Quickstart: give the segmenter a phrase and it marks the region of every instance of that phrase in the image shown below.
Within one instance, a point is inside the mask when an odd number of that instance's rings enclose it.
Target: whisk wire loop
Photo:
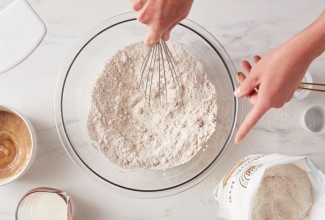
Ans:
[[[170,96],[168,90],[175,90],[175,95],[174,100],[178,101],[180,97],[179,92],[180,85],[179,78],[180,72],[176,63],[176,61],[171,52],[166,42],[161,40],[153,47],[148,49],[148,51],[141,66],[140,71],[141,76],[140,77],[139,89],[140,91],[144,89],[143,93],[145,98],[146,103],[150,106],[152,105],[152,99],[158,100],[159,105],[163,106],[163,107],[167,105]],[[159,87],[154,88],[156,84]],[[172,85],[168,85],[168,83],[172,83]],[[167,75],[170,75],[169,79]]]
[[[174,57],[168,47],[166,43],[166,42],[163,41],[163,43],[166,53],[169,57],[170,62],[169,63],[171,66],[173,70],[172,72],[174,77],[174,80],[175,78],[178,85],[179,86],[180,86],[179,79],[179,74],[180,72],[178,66],[176,65],[176,61]]]
[[[153,63],[152,67],[150,64],[150,67],[148,71],[152,73],[150,74],[152,75],[148,74],[148,80],[150,76],[151,77],[150,84],[149,92],[147,95],[147,93],[144,95],[148,98],[146,98],[148,101],[149,107],[150,105],[150,101],[151,101],[150,97],[151,95],[153,82],[154,74],[154,69],[156,62],[157,51],[158,51],[157,47],[154,47],[153,51],[153,55],[152,58],[151,63]],[[147,92],[148,90],[145,91]]]
[[[162,41],[162,43],[161,43],[164,49],[165,54],[168,61],[168,63],[167,61],[171,74],[175,87],[178,87],[179,89],[179,82],[177,74],[179,72],[178,68],[176,64],[176,62],[169,49],[166,43],[167,42]],[[179,95],[177,89],[176,90],[176,98],[178,101]],[[176,72],[177,70],[178,72]]]
[[[159,55],[158,60],[159,61],[158,66],[158,89],[159,87],[158,93],[159,99],[159,103],[162,107],[163,104],[162,99],[161,89],[162,77],[165,81],[164,82],[164,86],[166,86],[166,76],[165,78],[166,73],[165,72],[164,59],[161,46],[160,44],[156,45],[158,46]],[[166,101],[167,103],[167,92],[165,95]],[[161,75],[161,70],[163,73],[163,75]]]

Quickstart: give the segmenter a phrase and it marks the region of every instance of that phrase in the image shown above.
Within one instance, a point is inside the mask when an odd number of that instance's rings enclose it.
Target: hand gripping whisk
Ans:
[[[153,105],[159,105],[165,107],[170,104],[174,106],[178,106],[180,99],[180,84],[179,79],[180,73],[178,67],[174,58],[172,54],[165,41],[160,40],[155,46],[149,49],[145,57],[140,69],[140,74],[141,74],[139,86],[140,91],[142,92],[149,107],[149,108]]]

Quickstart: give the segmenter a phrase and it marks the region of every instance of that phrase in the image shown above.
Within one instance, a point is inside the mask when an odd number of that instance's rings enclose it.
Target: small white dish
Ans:
[[[311,91],[309,90],[297,89],[292,98],[292,100],[301,100],[305,98],[309,95]],[[313,83],[313,79],[309,71],[307,70],[305,74],[305,75],[301,81],[303,82],[312,83]],[[312,85],[305,85],[306,88],[312,88]]]
[[[319,104],[314,104],[303,111],[300,117],[300,123],[301,125],[305,130],[315,134],[324,134],[325,132],[325,105]]]
[[[40,187],[31,190],[24,195],[19,202],[17,206],[15,216],[17,220],[25,220],[29,219],[38,220],[47,220],[51,219],[60,220],[73,220],[73,214],[74,208],[73,203],[71,197],[68,193],[58,189],[46,187]]]
[[[13,175],[8,176],[10,177],[0,178],[0,186],[7,184],[21,177],[31,166],[35,158],[37,150],[37,139],[35,131],[31,123],[28,119],[27,117],[26,117],[16,110],[6,105],[0,104],[0,112],[2,111],[12,113],[16,116],[17,116],[23,121],[26,126],[28,130],[31,143],[31,148],[28,153],[29,153],[28,158],[27,156],[26,161],[21,167],[21,169],[17,170],[17,172]],[[0,135],[2,131],[1,128],[4,127],[6,126],[4,124],[0,129]],[[1,145],[3,143],[1,142],[0,142]]]

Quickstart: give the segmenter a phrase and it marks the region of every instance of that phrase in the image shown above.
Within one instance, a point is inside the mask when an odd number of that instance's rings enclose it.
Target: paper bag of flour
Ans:
[[[216,199],[220,207],[226,214],[229,220],[247,220],[256,219],[260,220],[265,219],[267,214],[276,215],[289,215],[287,216],[281,216],[286,219],[294,219],[298,217],[290,217],[290,210],[281,210],[281,205],[285,208],[289,208],[288,203],[295,205],[297,210],[297,204],[293,200],[282,195],[278,195],[279,199],[273,201],[272,206],[276,206],[282,213],[271,213],[275,211],[267,206],[271,199],[275,195],[270,195],[269,188],[284,190],[284,194],[289,193],[290,197],[292,193],[299,201],[299,205],[306,203],[306,205],[299,209],[298,212],[309,207],[308,215],[307,219],[314,220],[325,219],[325,176],[309,158],[304,156],[291,156],[276,154],[266,155],[257,154],[247,156],[236,163],[228,172],[220,182],[215,192]],[[303,173],[303,175],[298,175],[298,182],[295,189],[285,188],[291,184],[286,182],[282,175],[282,183],[276,180],[276,174],[272,174],[268,176],[274,167],[278,168],[292,166]],[[303,184],[303,176],[305,176],[305,181],[307,180],[309,184]],[[289,175],[295,175],[289,170]],[[310,198],[308,196],[308,190],[305,189],[309,189]],[[279,169],[280,173],[285,171]]]

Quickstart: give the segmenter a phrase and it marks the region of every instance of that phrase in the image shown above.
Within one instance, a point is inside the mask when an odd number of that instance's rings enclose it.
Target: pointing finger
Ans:
[[[235,143],[238,144],[247,134],[255,125],[258,121],[265,113],[269,108],[261,103],[262,102],[257,102],[254,106],[252,110],[249,112],[244,121],[241,125],[239,129],[236,134],[235,139]]]

